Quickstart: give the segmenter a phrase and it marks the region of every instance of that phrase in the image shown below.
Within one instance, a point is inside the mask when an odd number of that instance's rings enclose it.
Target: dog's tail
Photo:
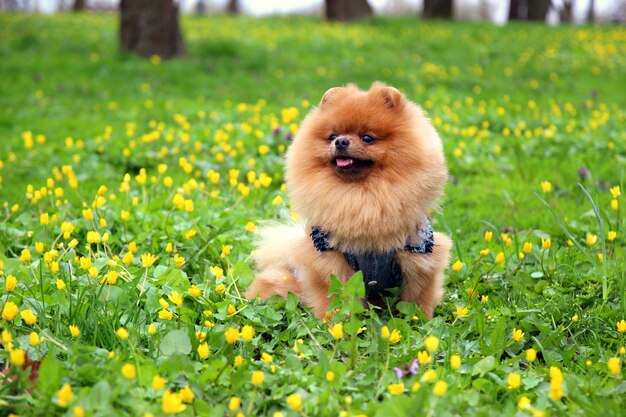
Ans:
[[[257,233],[256,247],[253,253],[253,257],[256,262],[256,267],[259,272],[246,293],[247,298],[251,299],[258,295],[264,299],[274,295],[279,295],[286,297],[288,292],[292,292],[299,296],[301,293],[300,286],[297,280],[295,266],[293,262],[293,251],[306,236],[303,226],[292,224],[274,224],[260,228]]]

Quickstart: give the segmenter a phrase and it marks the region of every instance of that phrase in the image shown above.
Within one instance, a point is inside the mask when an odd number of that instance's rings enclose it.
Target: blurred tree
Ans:
[[[595,0],[590,0],[587,15],[587,19],[588,23],[593,23],[595,20]]]
[[[369,17],[373,15],[373,10],[367,0],[325,0],[326,20],[348,21],[355,20]]]
[[[232,14],[239,14],[240,10],[240,5],[238,0],[228,0],[228,1],[226,9],[227,13]]]
[[[135,52],[145,56],[157,55],[166,58],[184,54],[185,47],[179,24],[179,12],[178,3],[173,0],[120,0],[120,38],[122,50]]]
[[[548,12],[551,5],[551,0],[510,0],[509,20],[522,20],[541,21],[545,21]]]
[[[75,0],[72,7],[73,11],[81,11],[85,10],[86,6],[86,0]]]
[[[573,5],[574,1],[572,0],[563,0],[561,6],[558,11],[559,12],[560,22],[563,23],[571,23],[573,19]]]
[[[453,0],[424,0],[424,6],[422,16],[425,19],[441,18],[442,19],[451,19],[453,14]]]

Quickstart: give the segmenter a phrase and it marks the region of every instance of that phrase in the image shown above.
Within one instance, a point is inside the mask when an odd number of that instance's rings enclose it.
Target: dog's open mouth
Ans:
[[[341,173],[351,173],[353,174],[360,173],[373,165],[373,160],[363,160],[345,156],[339,156],[341,157],[336,157],[334,161],[336,170]]]

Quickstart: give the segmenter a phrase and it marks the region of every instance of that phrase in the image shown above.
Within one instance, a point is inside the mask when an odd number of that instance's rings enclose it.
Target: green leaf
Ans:
[[[191,353],[192,347],[190,339],[187,333],[183,330],[176,329],[169,332],[163,339],[160,346],[160,349],[164,356],[169,356],[177,353],[187,355]]]
[[[472,376],[480,375],[482,377],[488,372],[494,369],[496,365],[496,359],[492,356],[488,356],[475,363],[472,370]]]
[[[111,394],[111,388],[109,384],[106,380],[102,380],[97,383],[93,386],[89,392],[85,397],[83,401],[84,406],[88,409],[93,410],[106,408],[110,402]]]
[[[37,391],[45,393],[51,393],[56,391],[60,386],[62,367],[61,362],[55,357],[55,353],[51,350],[42,363],[39,369],[39,376],[37,380]]]
[[[152,282],[156,285],[167,285],[176,289],[185,290],[189,285],[189,281],[188,277],[185,272],[180,269],[172,267],[167,268],[161,265],[160,265],[155,268],[154,275],[155,280]]]

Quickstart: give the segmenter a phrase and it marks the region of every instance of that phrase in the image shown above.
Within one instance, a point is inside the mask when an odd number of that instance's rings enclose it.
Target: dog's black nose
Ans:
[[[350,143],[349,139],[345,138],[338,138],[337,140],[336,138],[335,145],[337,150],[340,151],[346,150],[350,144]]]

